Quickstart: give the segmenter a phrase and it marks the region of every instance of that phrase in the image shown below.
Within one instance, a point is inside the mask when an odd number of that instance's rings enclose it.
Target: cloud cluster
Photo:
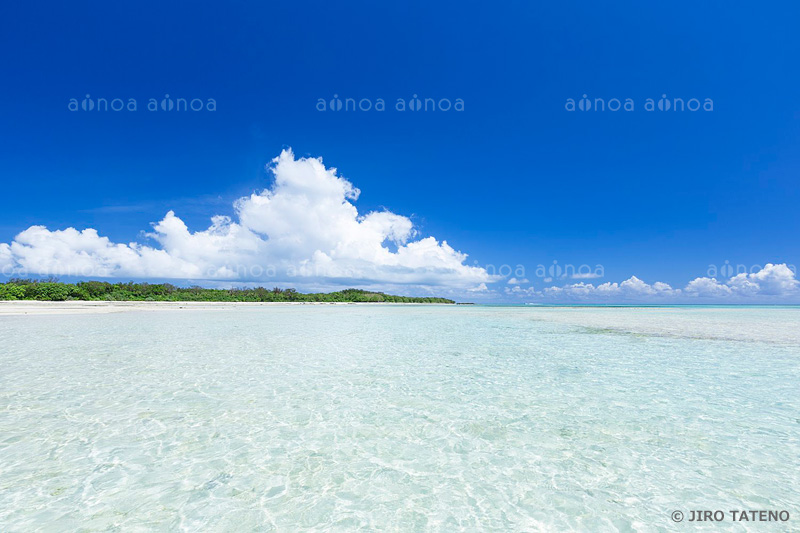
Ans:
[[[753,273],[742,273],[732,277],[727,282],[721,283],[714,278],[702,277],[691,281],[685,289],[685,293],[693,296],[704,297],[723,297],[727,296],[740,297],[767,296],[783,296],[796,294],[800,289],[800,282],[796,278],[795,273],[785,264],[767,264],[763,269]]]
[[[660,282],[649,284],[634,276],[620,283],[593,284],[586,281],[536,290],[521,273],[513,277],[490,275],[485,268],[465,264],[467,256],[431,236],[421,237],[409,218],[385,210],[360,214],[354,204],[361,192],[333,168],[326,168],[319,158],[296,158],[290,150],[284,150],[270,165],[275,181],[269,188],[234,202],[234,217],[214,216],[207,230],[193,231],[171,210],[145,234],[146,242],[115,243],[92,228],[51,230],[43,226],[32,226],[18,234],[11,243],[0,243],[0,271],[6,275],[50,275],[89,278],[168,279],[200,281],[206,284],[289,283],[297,287],[335,288],[343,285],[408,292],[410,287],[452,296],[491,300],[500,297],[538,301],[612,302],[769,301],[800,297],[800,283],[787,264],[768,264],[758,272],[740,274],[723,281],[708,277],[695,278],[682,289]],[[574,273],[572,279],[585,280],[602,276],[602,265],[598,270]],[[499,288],[492,288],[491,283],[503,280]]]
[[[564,297],[579,299],[599,298],[604,299],[633,299],[645,297],[666,297],[678,295],[681,290],[676,290],[666,283],[658,282],[651,285],[634,276],[620,283],[607,282],[596,286],[590,283],[582,282],[561,287],[547,287],[543,292],[545,296],[557,298]]]
[[[225,216],[214,216],[207,230],[192,232],[172,210],[145,235],[155,244],[114,243],[91,228],[80,231],[74,228],[51,230],[43,226],[33,226],[17,235],[11,244],[0,243],[0,266],[5,274],[18,273],[91,277],[138,278],[167,278],[199,280],[329,282],[346,284],[354,282],[429,285],[469,289],[494,280],[483,268],[464,265],[467,255],[432,237],[419,238],[410,219],[387,211],[359,214],[354,204],[361,192],[338,174],[336,168],[326,168],[319,158],[295,158],[291,150],[284,150],[270,165],[276,179],[270,188],[240,199],[234,205],[237,221]]]
[[[660,282],[649,284],[634,276],[620,283],[607,282],[596,286],[590,283],[581,282],[560,287],[554,286],[539,291],[531,287],[523,288],[518,285],[504,290],[507,295],[531,298],[546,301],[623,302],[650,302],[721,301],[753,301],[800,297],[800,282],[796,278],[795,272],[785,264],[775,264],[767,263],[763,269],[753,273],[743,273],[721,282],[714,278],[702,277],[692,280],[683,289],[673,288],[668,284]]]

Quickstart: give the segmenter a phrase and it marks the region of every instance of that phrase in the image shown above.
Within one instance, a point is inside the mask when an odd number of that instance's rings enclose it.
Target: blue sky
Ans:
[[[362,192],[354,202],[360,214],[385,210],[410,218],[419,238],[431,236],[468,255],[465,265],[523,265],[535,291],[576,281],[536,277],[536,265],[602,265],[603,277],[582,282],[620,282],[632,277],[679,287],[708,273],[710,265],[798,264],[800,130],[798,6],[794,3],[721,2],[650,4],[638,2],[506,3],[240,2],[217,6],[196,4],[8,4],[0,12],[2,56],[0,169],[3,185],[0,243],[11,243],[19,233],[35,224],[53,230],[93,228],[114,243],[149,242],[142,234],[172,210],[193,232],[206,230],[213,215],[236,216],[234,200],[272,186],[268,163],[290,146],[296,157],[320,157]],[[396,111],[395,100],[413,97],[464,101],[463,111]],[[137,101],[137,111],[69,111],[69,101],[86,97]],[[215,111],[147,111],[147,101],[172,97],[215,101]],[[386,101],[386,111],[318,111],[318,101],[335,97]],[[587,98],[632,99],[634,111],[566,111],[566,102]],[[646,111],[645,102],[662,97],[713,101],[713,111]],[[506,281],[489,283],[486,299],[507,298]],[[394,287],[391,278],[364,280],[364,285]]]

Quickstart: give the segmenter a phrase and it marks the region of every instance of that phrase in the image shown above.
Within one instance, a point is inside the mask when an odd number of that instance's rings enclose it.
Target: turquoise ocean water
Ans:
[[[271,531],[329,530],[452,531],[549,531],[800,530],[800,308],[561,308],[456,306],[342,306],[308,305],[81,315],[0,317],[0,531]],[[670,513],[694,509],[788,510],[791,520],[781,524],[674,524]]]

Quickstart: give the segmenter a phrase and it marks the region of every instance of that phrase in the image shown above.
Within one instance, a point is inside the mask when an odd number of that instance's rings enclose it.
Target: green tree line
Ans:
[[[0,284],[0,300],[26,300],[59,301],[74,300],[103,301],[198,301],[231,302],[378,302],[401,303],[439,303],[454,304],[453,300],[435,297],[418,297],[398,296],[356,289],[349,289],[328,293],[301,293],[292,288],[284,289],[278,288],[268,289],[263,287],[224,289],[210,289],[198,287],[180,287],[167,283],[158,284],[142,283],[112,283],[101,281],[86,281],[73,284],[60,282],[53,279],[36,280],[16,278]]]

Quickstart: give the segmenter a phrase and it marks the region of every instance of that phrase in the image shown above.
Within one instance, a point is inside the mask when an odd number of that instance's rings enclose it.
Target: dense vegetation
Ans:
[[[181,288],[168,283],[160,284],[138,283],[112,283],[100,281],[79,282],[75,284],[61,283],[56,280],[11,279],[6,283],[0,283],[0,300],[37,300],[54,301],[77,300],[130,301],[209,301],[232,302],[382,302],[405,303],[444,303],[451,304],[455,302],[446,298],[397,296],[355,289],[348,289],[336,292],[303,294],[293,289],[267,289],[262,287],[241,289],[209,289],[198,287]]]

